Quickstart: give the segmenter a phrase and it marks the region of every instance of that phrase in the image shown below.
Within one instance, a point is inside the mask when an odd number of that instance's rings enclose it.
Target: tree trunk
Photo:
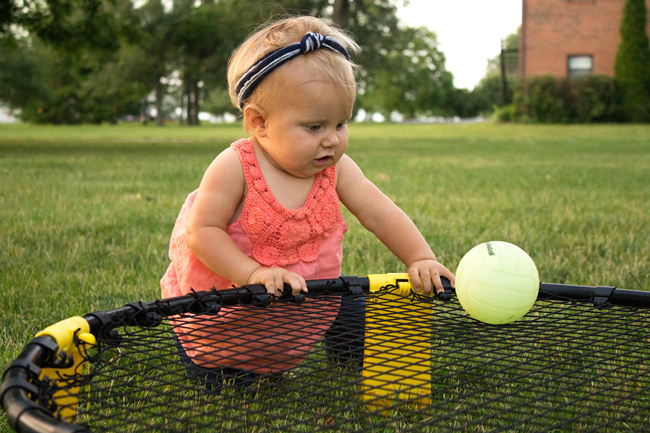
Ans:
[[[183,78],[183,93],[181,105],[181,124],[191,125],[191,118],[190,93],[190,81],[189,76],[185,75]]]
[[[193,95],[191,91],[190,91],[187,96],[187,114],[186,118],[187,126],[191,126],[194,125],[194,112]]]
[[[191,78],[187,75],[184,80],[184,84],[187,97],[186,114],[186,124],[189,126],[193,125],[194,115],[193,111],[194,109],[194,105],[192,99],[192,91]]]
[[[333,20],[336,25],[342,29],[347,29],[349,26],[350,11],[350,7],[349,0],[335,0],[333,14]]]
[[[157,110],[156,119],[156,126],[164,126],[163,103],[164,91],[164,87],[158,78],[155,89],[156,95],[156,112]]]
[[[198,82],[193,80],[192,84],[193,86],[193,93],[194,97],[193,99],[194,107],[193,112],[195,117],[194,120],[194,125],[200,125],[199,115],[200,111],[200,89],[198,85]]]
[[[185,86],[183,86],[183,90],[181,93],[180,107],[179,124],[181,127],[184,123],[185,107],[185,101],[186,95]]]

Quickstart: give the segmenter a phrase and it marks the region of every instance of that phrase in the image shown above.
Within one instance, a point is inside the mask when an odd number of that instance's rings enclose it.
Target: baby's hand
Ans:
[[[248,279],[247,284],[264,284],[268,293],[278,296],[278,297],[282,295],[284,287],[284,283],[288,283],[292,289],[293,295],[297,295],[302,291],[306,293],[308,291],[306,283],[303,277],[297,274],[278,267],[269,268],[267,267],[260,267],[251,274]]]
[[[432,291],[432,287],[435,287],[436,293],[440,293],[444,291],[440,277],[444,275],[451,283],[452,287],[455,287],[455,277],[453,273],[436,260],[428,259],[415,261],[408,267],[408,274],[414,289],[418,292],[423,291],[424,295],[429,296]]]

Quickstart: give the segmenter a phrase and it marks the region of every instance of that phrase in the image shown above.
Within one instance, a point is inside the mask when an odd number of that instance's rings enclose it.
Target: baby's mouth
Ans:
[[[326,164],[331,160],[332,156],[323,156],[325,157],[318,158],[314,160],[315,164],[318,165],[322,165]]]

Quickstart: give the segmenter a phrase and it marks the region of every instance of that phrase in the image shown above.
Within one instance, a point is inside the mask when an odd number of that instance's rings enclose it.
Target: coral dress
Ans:
[[[306,280],[336,278],[340,277],[342,257],[341,245],[347,226],[341,213],[339,199],[335,189],[336,167],[331,167],[316,175],[313,187],[304,205],[299,209],[286,209],[275,199],[262,174],[251,142],[246,138],[231,145],[239,154],[248,190],[240,216],[225,229],[235,243],[248,257],[267,267],[282,267],[303,276]],[[319,340],[335,318],[339,303],[338,298],[309,299],[303,304],[277,304],[267,308],[247,307],[223,308],[218,316],[187,316],[175,318],[176,332],[187,354],[196,364],[210,368],[225,366],[261,373],[279,372],[298,365]],[[185,228],[197,191],[193,191],[187,198],[176,221],[171,237],[169,253],[171,263],[161,281],[162,298],[181,296],[194,291],[231,288],[234,284],[210,270],[193,254],[185,241]]]

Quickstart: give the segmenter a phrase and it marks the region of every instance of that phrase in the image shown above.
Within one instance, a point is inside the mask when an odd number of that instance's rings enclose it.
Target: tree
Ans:
[[[91,123],[114,122],[125,115],[139,113],[142,108],[142,101],[151,90],[150,83],[143,79],[147,72],[142,51],[136,45],[124,44],[112,61],[104,63],[90,73],[80,82],[77,92],[82,121]]]
[[[0,31],[3,37],[12,37],[11,24],[16,25],[26,30],[32,35],[36,35],[44,41],[58,46],[69,51],[89,47],[96,49],[115,51],[119,48],[119,41],[122,30],[122,12],[127,11],[131,8],[131,2],[126,0],[5,0],[0,5]]]
[[[421,114],[442,113],[445,109],[446,93],[451,87],[451,76],[445,69],[445,57],[439,50],[435,33],[425,28],[413,28],[401,25],[397,16],[397,0],[336,0],[332,10],[333,18],[341,26],[347,23],[347,29],[354,35],[362,50],[360,56],[356,60],[361,67],[359,78],[359,95],[357,107],[369,112],[379,111],[386,115],[396,110],[409,118]]]
[[[43,73],[46,69],[41,67],[48,62],[48,56],[41,55],[38,51],[39,45],[29,47],[27,39],[11,40],[7,38],[0,38],[0,99],[13,108],[22,108],[23,113],[34,111],[38,112],[39,106],[42,112],[42,102],[48,98]]]
[[[109,62],[92,52],[71,53],[48,44],[36,37],[18,39],[14,42],[17,48],[5,51],[0,60],[0,99],[7,103],[13,108],[21,108],[23,120],[39,123],[99,123],[105,121],[113,121],[137,108],[139,100],[148,90],[136,84],[127,75],[129,69],[124,67],[124,62],[130,57],[126,54],[120,55],[116,62]],[[7,40],[0,40],[5,45]]]
[[[350,0],[334,0],[332,20],[339,28],[343,29],[347,29],[350,24]]]
[[[650,121],[650,45],[647,33],[647,12],[645,0],[627,0],[624,9],[620,32],[621,40],[616,57],[614,71],[614,77],[621,94],[621,102],[623,114],[627,120],[638,121]]]
[[[360,105],[367,111],[378,111],[387,116],[395,110],[408,118],[414,118],[420,115],[442,115],[447,114],[448,97],[453,87],[452,83],[453,77],[445,68],[445,56],[438,50],[436,34],[425,28],[407,28],[401,29],[396,33],[389,49],[383,48],[381,53],[383,62],[379,65],[375,65],[362,76],[362,85],[363,93],[360,97]]]
[[[164,126],[164,115],[163,102],[167,90],[163,82],[164,78],[172,71],[177,51],[174,46],[174,40],[178,23],[181,15],[177,9],[173,9],[169,12],[165,11],[165,6],[161,0],[150,0],[135,11],[136,21],[132,27],[136,35],[133,45],[138,48],[132,51],[137,58],[128,63],[134,81],[144,83],[155,92],[156,120],[156,126]]]
[[[186,102],[188,124],[196,124],[203,103],[216,114],[224,113],[227,92],[226,69],[231,52],[262,22],[283,15],[308,14],[334,21],[354,34],[363,51],[355,60],[360,66],[358,107],[388,113],[397,110],[410,117],[422,114],[442,113],[450,110],[451,76],[445,69],[444,56],[438,49],[435,32],[401,26],[396,15],[397,0],[279,0],[262,5],[256,0],[176,0],[150,0],[135,9],[131,0],[19,0],[26,6],[19,11],[13,6],[8,22],[4,8],[0,13],[2,29],[7,29],[9,24],[21,25],[30,32],[29,38],[19,42],[13,34],[7,37],[0,36],[4,46],[17,45],[10,56],[0,57],[0,98],[10,102],[12,107],[24,108],[25,118],[41,121],[64,122],[93,122],[112,121],[125,114],[138,113],[142,101],[153,92],[156,96],[157,122],[162,123],[165,109],[163,103],[171,98]],[[174,76],[184,83],[177,91],[167,85]]]
[[[132,4],[130,0],[92,0],[88,1],[66,0],[44,0],[36,2],[24,2],[24,7],[16,8],[10,22],[4,21],[5,29],[12,24],[31,30],[29,36],[24,36],[19,32],[5,31],[0,38],[5,48],[0,57],[0,98],[14,108],[22,108],[22,119],[36,122],[69,123],[113,121],[132,110],[135,105],[132,98],[140,98],[145,90],[140,87],[131,85],[131,78],[124,68],[128,51],[121,49],[133,39],[132,24]]]
[[[228,61],[232,53],[260,23],[268,20],[272,17],[303,14],[318,15],[326,5],[327,0],[279,0],[271,4],[265,4],[261,9],[257,0],[222,0],[214,3],[203,3],[197,7],[190,1],[179,27],[176,42],[179,48],[180,67],[184,83],[183,99],[187,101],[186,107],[188,124],[198,124],[198,113],[202,108],[214,114],[221,114],[232,109],[228,94],[226,77]]]
[[[183,11],[175,38],[175,43],[179,50],[179,64],[183,81],[183,97],[187,99],[187,125],[199,125],[198,115],[200,111],[202,90],[210,80],[210,76],[225,77],[225,70],[230,52],[236,47],[232,46],[241,38],[241,30],[237,31],[234,27],[237,5],[233,0],[215,3],[204,3],[195,8],[191,1],[178,5]],[[211,70],[208,65],[212,65],[217,70]],[[239,19],[245,18],[240,15]]]
[[[16,5],[12,0],[0,2],[0,31],[4,32],[9,29],[9,25],[13,22],[16,11]]]

